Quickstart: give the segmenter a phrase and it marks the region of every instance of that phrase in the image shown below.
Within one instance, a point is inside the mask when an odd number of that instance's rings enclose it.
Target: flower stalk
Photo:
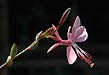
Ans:
[[[67,40],[63,40],[60,36],[58,32],[58,31],[63,24],[66,20],[71,10],[71,8],[68,8],[62,15],[62,16],[59,22],[57,27],[56,28],[54,24],[51,25],[53,26],[49,28],[43,32],[44,31],[40,31],[36,36],[35,39],[32,44],[31,44],[23,50],[22,51],[18,53],[17,45],[14,43],[11,48],[9,56],[7,58],[6,62],[0,66],[0,69],[6,66],[11,66],[13,64],[13,60],[25,52],[28,51],[35,50],[33,49],[37,48],[38,45],[41,39],[46,38],[50,38],[58,42],[58,43],[55,44],[48,49],[47,53],[48,53],[52,50],[59,46],[59,45],[63,45],[67,46],[67,54],[66,52],[67,56],[67,59],[69,64],[73,64],[76,60],[78,55],[78,57],[79,57],[90,65],[90,67],[93,67],[94,63],[92,63],[92,59],[91,55],[82,50],[76,43],[77,42],[81,42],[85,41],[88,37],[88,34],[85,27],[84,26],[80,26],[80,20],[79,16],[77,16],[73,26],[71,27],[70,25],[67,32],[67,38],[68,38]]]
[[[6,62],[0,66],[0,69],[6,66],[11,66],[13,62],[13,60],[25,52],[31,50],[35,49],[38,45],[40,40],[44,38],[46,38],[51,35],[53,35],[54,32],[52,27],[48,29],[44,32],[40,31],[36,36],[35,39],[32,44],[20,52],[18,53],[16,44],[14,43],[10,51],[10,54],[7,58]]]

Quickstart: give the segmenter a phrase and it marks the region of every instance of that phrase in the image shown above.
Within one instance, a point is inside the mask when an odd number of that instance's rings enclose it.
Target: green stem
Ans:
[[[29,49],[25,49],[20,52],[21,53],[16,54],[16,57],[15,55],[14,59],[22,54],[28,50]]]
[[[27,48],[23,50],[19,53],[12,59],[14,59],[22,54],[28,50]],[[0,66],[0,69],[6,66],[7,64],[7,62],[6,62]]]
[[[31,45],[17,54],[15,55],[16,56],[9,60],[13,60],[12,61],[19,56],[25,52],[30,49],[32,49],[36,48],[39,42],[42,38],[45,38],[45,34],[43,35],[40,34],[43,32],[39,32],[36,37],[35,39],[36,39]],[[4,67],[9,63],[7,62],[6,62],[0,66],[0,69]],[[51,28],[50,27],[50,29],[51,29]],[[46,31],[46,33],[47,33],[47,32]]]
[[[5,63],[1,65],[0,68],[0,69],[6,66],[7,63]]]

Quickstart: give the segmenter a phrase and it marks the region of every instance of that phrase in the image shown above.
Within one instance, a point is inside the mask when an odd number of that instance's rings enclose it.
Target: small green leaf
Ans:
[[[17,45],[14,43],[11,49],[10,54],[11,58],[13,59],[17,53],[18,52]]]

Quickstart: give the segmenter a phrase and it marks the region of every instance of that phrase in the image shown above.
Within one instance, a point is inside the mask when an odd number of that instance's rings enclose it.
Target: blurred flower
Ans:
[[[75,42],[81,42],[85,41],[88,37],[88,34],[85,27],[84,26],[80,26],[80,20],[78,16],[77,16],[73,26],[72,29],[70,25],[68,29],[67,36],[68,40],[62,40],[59,34],[58,35],[58,31],[55,32],[56,37],[52,37],[52,39],[57,41],[58,42],[60,43],[57,43],[50,47],[48,51],[47,50],[47,54],[49,52],[60,45],[66,45],[67,47],[67,56],[68,62],[69,64],[73,64],[76,60],[77,59],[77,55],[83,60],[88,63],[92,68],[94,64],[93,62],[92,64],[92,59],[91,55],[82,50]],[[55,31],[57,29],[53,24],[52,26],[54,29]],[[72,47],[73,45],[73,49]]]

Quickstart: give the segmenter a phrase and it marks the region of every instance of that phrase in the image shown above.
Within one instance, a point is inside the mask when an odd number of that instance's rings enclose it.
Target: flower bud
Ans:
[[[41,36],[44,38],[50,38],[48,37],[54,34],[56,30],[52,29],[54,28],[52,27],[50,28],[48,28],[44,33],[43,32]]]
[[[12,61],[13,61],[11,56],[8,56],[7,60],[6,61],[6,66],[11,66],[12,65]]]

